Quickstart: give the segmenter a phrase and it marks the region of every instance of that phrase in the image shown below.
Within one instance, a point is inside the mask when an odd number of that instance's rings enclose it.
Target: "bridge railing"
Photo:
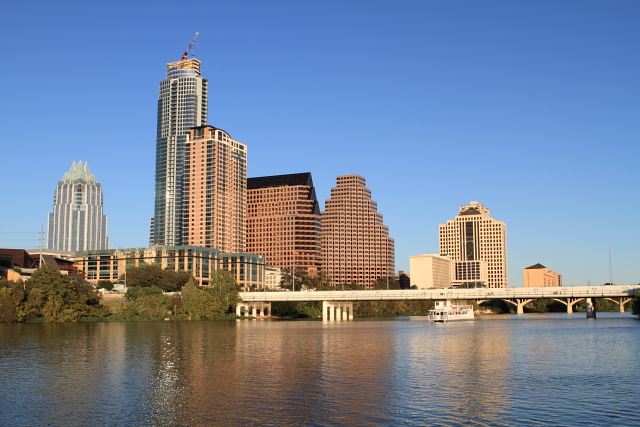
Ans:
[[[264,292],[241,292],[240,297],[245,301],[263,301],[267,302],[286,301],[364,301],[387,300],[442,300],[446,299],[463,300],[504,299],[518,299],[525,298],[529,299],[550,298],[613,297],[623,297],[634,296],[640,289],[639,285],[619,286],[608,286],[557,287],[535,288],[492,288],[458,289],[401,290],[333,291]]]

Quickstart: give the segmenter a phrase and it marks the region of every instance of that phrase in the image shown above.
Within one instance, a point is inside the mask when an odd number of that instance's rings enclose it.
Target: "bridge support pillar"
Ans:
[[[632,300],[632,298],[629,298],[621,297],[619,298],[606,298],[606,299],[616,303],[619,305],[619,311],[620,313],[624,313],[624,305],[628,302]]]
[[[346,320],[353,320],[353,302],[331,301],[323,301],[322,313],[322,317],[323,321]]]
[[[592,298],[586,298],[586,315],[587,319],[591,318],[595,319],[596,317],[596,310]]]
[[[519,299],[515,298],[517,299],[503,299],[506,301],[516,306],[516,310],[517,314],[524,314],[523,307],[528,303],[534,300],[535,299]]]
[[[567,314],[573,314],[573,306],[580,301],[581,301],[585,298],[576,298],[568,297],[566,298],[551,298],[554,300],[562,303],[566,305],[567,307]]]
[[[236,304],[236,316],[248,316],[252,315],[257,318],[258,317],[264,317],[272,315],[271,308],[271,302],[243,302]]]

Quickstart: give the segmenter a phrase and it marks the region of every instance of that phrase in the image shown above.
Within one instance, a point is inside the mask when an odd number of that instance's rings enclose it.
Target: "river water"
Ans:
[[[423,317],[347,321],[339,322],[255,320],[235,321],[35,324],[0,324],[0,425],[21,426],[138,426],[271,425],[275,426],[414,425],[640,425],[638,402],[640,387],[640,321],[629,314],[598,313],[598,320],[587,320],[584,314],[485,315],[472,322],[431,324]]]

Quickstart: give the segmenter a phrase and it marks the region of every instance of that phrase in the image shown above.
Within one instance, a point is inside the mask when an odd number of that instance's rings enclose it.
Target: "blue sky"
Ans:
[[[112,248],[146,246],[153,203],[157,90],[168,62],[178,60],[196,31],[201,32],[192,52],[203,62],[202,74],[209,79],[209,122],[249,146],[249,177],[311,171],[320,201],[328,198],[336,176],[356,173],[364,176],[396,244],[396,269],[409,271],[408,255],[438,252],[438,226],[457,215],[459,206],[475,200],[490,208],[493,217],[507,224],[510,286],[522,286],[522,269],[539,262],[563,275],[565,285],[608,282],[608,254],[611,250],[615,283],[640,283],[639,171],[640,143],[640,3],[636,1],[439,1],[262,1],[116,2],[12,2],[4,6],[0,19],[1,88],[0,93],[1,182],[5,185],[0,210],[0,247],[38,247],[38,232],[52,210],[54,186],[75,160],[87,161],[104,190]]]

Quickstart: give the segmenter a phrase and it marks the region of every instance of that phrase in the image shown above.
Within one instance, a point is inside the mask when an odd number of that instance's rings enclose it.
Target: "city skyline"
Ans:
[[[194,50],[210,83],[210,124],[222,127],[252,149],[248,177],[312,172],[319,201],[326,200],[336,175],[365,175],[396,244],[396,270],[409,271],[408,255],[438,252],[438,225],[451,218],[451,208],[475,199],[490,207],[509,228],[509,286],[522,286],[522,269],[539,262],[562,275],[564,285],[609,282],[608,251],[612,253],[613,281],[627,283],[640,281],[640,254],[634,244],[640,229],[633,216],[640,206],[634,160],[640,155],[638,32],[635,28],[640,9],[636,2],[570,2],[555,4],[493,2],[460,4],[408,2],[394,6],[373,2],[302,4],[287,2],[270,6],[254,3],[201,5],[201,16],[175,29],[173,14],[118,2],[87,8],[9,5],[2,28],[6,43],[0,48],[7,58],[15,56],[14,47],[28,53],[30,66],[16,73],[12,66],[0,71],[6,82],[0,122],[7,161],[0,173],[4,182],[19,182],[14,206],[1,212],[0,247],[38,247],[38,231],[50,209],[50,185],[75,157],[89,161],[105,189],[112,247],[145,247],[153,197],[153,130],[156,125],[157,84],[162,78],[162,64],[178,60],[196,31],[201,33]],[[45,138],[28,128],[35,122],[48,130]],[[208,22],[212,12],[226,17],[213,28]],[[21,22],[31,21],[34,27],[24,32]],[[67,64],[81,56],[72,73]],[[128,64],[125,78],[121,78],[123,64]]]

